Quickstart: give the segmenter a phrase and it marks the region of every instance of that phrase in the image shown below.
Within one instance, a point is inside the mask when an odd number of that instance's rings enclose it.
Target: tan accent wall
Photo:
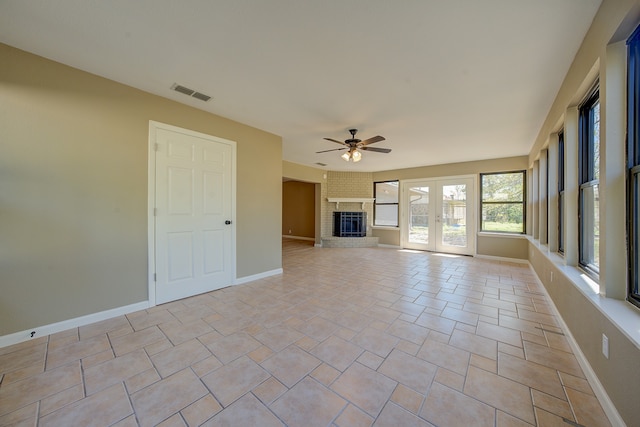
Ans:
[[[314,228],[315,244],[321,245],[322,225],[323,199],[326,201],[326,189],[327,171],[307,166],[296,164],[291,162],[283,161],[283,178],[301,181],[315,184],[315,221]]]
[[[281,137],[190,107],[0,44],[0,220],[2,232],[0,255],[0,336],[147,300],[147,174],[149,119],[232,140],[237,142],[237,277],[241,278],[281,268],[282,151]]]
[[[289,236],[315,238],[315,196],[316,184],[297,181],[288,181],[282,183],[282,198],[283,202],[282,227],[282,235]]]

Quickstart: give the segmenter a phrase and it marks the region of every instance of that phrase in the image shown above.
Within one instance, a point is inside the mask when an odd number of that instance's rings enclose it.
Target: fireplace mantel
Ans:
[[[366,209],[365,208],[365,204],[368,203],[373,203],[375,200],[375,198],[342,198],[328,197],[327,200],[332,203],[336,203],[336,209],[339,209],[339,204],[342,203],[361,203],[362,205],[362,210]]]

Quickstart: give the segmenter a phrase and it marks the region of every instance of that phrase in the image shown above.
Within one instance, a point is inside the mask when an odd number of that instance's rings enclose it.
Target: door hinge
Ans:
[[[153,214],[153,216],[157,216],[157,208],[154,207]]]
[[[155,152],[159,151],[159,145],[158,143],[154,143],[154,151],[157,151]]]
[[[153,276],[153,281],[156,282],[157,280],[157,275],[155,272]]]

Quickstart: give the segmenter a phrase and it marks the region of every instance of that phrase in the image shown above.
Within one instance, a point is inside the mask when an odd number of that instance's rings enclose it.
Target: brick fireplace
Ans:
[[[365,237],[367,228],[367,212],[354,212],[334,211],[333,216],[334,220],[333,225],[333,236],[338,237]]]

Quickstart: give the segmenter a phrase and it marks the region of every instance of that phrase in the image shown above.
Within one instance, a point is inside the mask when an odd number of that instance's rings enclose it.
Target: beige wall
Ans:
[[[640,3],[636,0],[604,0],[594,20],[579,49],[536,139],[529,156],[530,164],[538,157],[540,151],[548,142],[549,135],[560,130],[567,106],[576,106],[581,100],[583,95],[589,90],[598,74],[598,65],[600,58],[606,56],[607,45],[617,41],[624,40],[637,25],[640,18]]]
[[[514,157],[411,168],[368,173],[326,171],[283,161],[283,176],[303,181],[320,183],[322,212],[321,225],[321,236],[328,236],[332,235],[332,213],[335,209],[335,203],[327,203],[327,197],[373,197],[373,182],[379,181],[430,178],[515,170],[523,170],[527,169],[528,156]],[[527,259],[527,240],[501,236],[480,234],[477,238],[477,253],[481,255],[520,259]],[[371,229],[373,218],[373,206],[369,204],[364,208],[367,212],[369,226],[368,235],[378,237],[380,244],[396,246],[400,246],[400,230],[382,229]],[[340,210],[362,210],[359,203],[340,204]]]
[[[496,234],[480,234],[477,238],[477,253],[481,255],[495,257],[510,258],[524,260],[528,260],[528,241],[526,237],[503,236]]]
[[[381,245],[401,246],[400,232],[399,229],[377,228],[372,229],[372,236],[378,237],[378,243]]]
[[[627,268],[625,183],[626,79],[625,75],[626,47],[623,42],[640,22],[640,3],[636,0],[604,0],[577,53],[529,154],[529,164],[535,167],[540,154],[555,140],[554,133],[565,127],[566,166],[566,202],[565,253],[563,258],[547,254],[547,247],[539,248],[540,241],[529,242],[529,260],[594,372],[622,418],[628,426],[640,426],[640,413],[637,409],[637,397],[640,392],[640,371],[633,368],[634,361],[640,360],[640,350],[635,339],[630,339],[624,328],[634,332],[638,328],[613,321],[621,311],[628,312],[630,323],[640,322],[640,311],[624,301],[612,301],[626,297]],[[601,117],[600,150],[600,272],[598,282],[604,293],[593,297],[597,304],[580,290],[574,280],[567,279],[564,270],[579,276],[583,272],[576,267],[578,256],[577,178],[578,174],[577,143],[577,106],[597,78],[600,83]],[[602,355],[602,333],[609,338],[609,360]],[[550,246],[556,245],[557,232],[549,228]],[[533,221],[544,219],[533,216]]]
[[[377,172],[373,172],[373,181],[379,181],[398,180],[417,179],[476,174],[483,173],[527,169],[527,156],[514,157],[485,160],[438,165],[420,167]]]
[[[288,181],[282,183],[282,235],[289,236],[315,238],[315,196],[316,184],[297,181]]]
[[[281,268],[281,188],[282,166],[281,137],[98,77],[0,44],[0,220],[2,231],[0,255],[0,336],[147,300],[147,162],[149,119],[236,141],[237,147],[237,277],[241,278]]]
[[[464,175],[477,175],[481,173],[520,170],[527,170],[527,156],[515,157],[456,163],[377,172],[372,173],[373,181],[404,180],[442,177]],[[478,255],[520,259],[527,259],[527,239],[515,239],[510,236],[479,234],[476,238]],[[400,245],[400,230],[391,230],[375,229],[373,235],[379,237],[379,244]]]
[[[312,183],[325,183],[327,171],[294,163],[285,161],[282,161],[282,176],[289,179]]]
[[[640,358],[640,349],[591,302],[540,250],[537,245],[529,243],[529,261],[545,287],[584,355],[618,411],[628,426],[640,426],[640,413],[637,409],[638,404],[637,400],[640,381],[640,371],[633,366]],[[608,335],[609,343],[609,359],[605,358],[601,352],[602,334]],[[550,279],[553,270],[553,281]]]

